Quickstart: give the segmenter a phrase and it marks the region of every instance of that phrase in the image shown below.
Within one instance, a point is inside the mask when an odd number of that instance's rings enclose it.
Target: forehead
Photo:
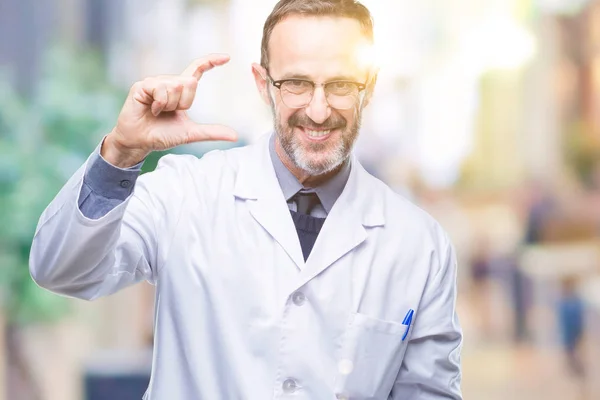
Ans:
[[[272,75],[277,75],[277,79],[288,76],[299,75],[304,75],[316,80],[325,80],[338,76],[349,76],[364,80],[366,69],[359,62],[357,57],[361,47],[367,43],[360,24],[357,20],[349,18],[300,16],[292,15],[279,22],[274,28],[269,41],[269,69]]]

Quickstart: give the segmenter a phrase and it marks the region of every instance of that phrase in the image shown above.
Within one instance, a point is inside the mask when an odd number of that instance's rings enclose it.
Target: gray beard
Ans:
[[[358,106],[355,111],[356,115],[354,125],[344,127],[340,140],[332,147],[330,143],[317,143],[311,144],[310,148],[303,147],[302,142],[293,132],[293,127],[282,125],[272,101],[272,109],[276,134],[282,149],[294,166],[312,176],[317,176],[325,174],[334,170],[340,166],[347,160],[351,153],[359,133],[362,116]],[[327,157],[319,157],[316,161],[310,154],[322,154],[327,151]]]

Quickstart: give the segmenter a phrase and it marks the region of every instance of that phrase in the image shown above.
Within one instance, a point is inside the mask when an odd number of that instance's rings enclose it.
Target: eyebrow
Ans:
[[[309,76],[305,74],[284,74],[281,80],[294,79],[313,81],[313,79]],[[325,81],[325,82],[340,81],[348,81],[357,82],[359,81],[355,78],[347,75],[337,75]]]

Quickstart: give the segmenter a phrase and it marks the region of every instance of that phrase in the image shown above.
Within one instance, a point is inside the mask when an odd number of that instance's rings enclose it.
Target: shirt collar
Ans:
[[[351,166],[350,156],[344,163],[340,171],[331,178],[313,189],[319,198],[326,212],[329,213],[342,192],[349,178]],[[276,133],[272,133],[269,142],[269,150],[275,173],[286,201],[288,201],[299,191],[304,188],[298,180],[285,166],[277,154],[275,148],[275,137]]]

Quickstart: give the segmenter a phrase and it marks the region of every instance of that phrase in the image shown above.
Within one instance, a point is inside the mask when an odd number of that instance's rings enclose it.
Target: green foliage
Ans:
[[[0,77],[0,304],[5,309],[9,322],[20,323],[51,321],[63,315],[68,309],[65,299],[40,288],[33,282],[29,274],[28,265],[30,246],[39,217],[44,209],[68,179],[82,164],[104,135],[111,129],[126,95],[125,91],[116,89],[107,84],[98,55],[92,52],[83,53],[63,48],[54,48],[48,54],[37,94],[30,99],[23,99],[9,86],[9,79]]]
[[[22,99],[9,84],[9,79],[0,75],[0,307],[5,308],[9,323],[21,323],[52,321],[68,312],[66,299],[38,287],[30,277],[28,266],[30,247],[40,215],[70,177],[86,160],[102,139],[113,127],[127,94],[127,89],[116,89],[106,82],[102,60],[96,53],[89,51],[82,53],[66,48],[57,47],[48,52],[37,94],[30,99]],[[194,147],[185,146],[177,150],[199,155],[215,148],[226,148],[238,144],[208,143]],[[151,154],[145,161],[142,172],[146,173],[155,169],[159,158],[169,152],[157,152]]]

